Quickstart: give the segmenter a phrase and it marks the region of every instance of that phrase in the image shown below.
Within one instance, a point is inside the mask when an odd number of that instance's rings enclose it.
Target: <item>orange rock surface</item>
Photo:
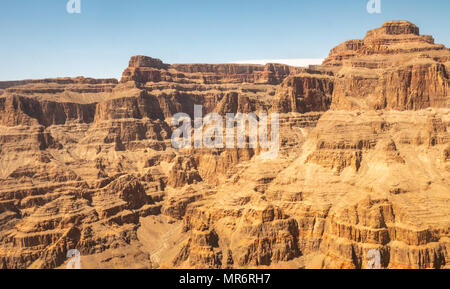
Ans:
[[[279,64],[257,65],[164,64],[161,60],[143,56],[133,56],[120,81],[109,79],[67,78],[0,82],[0,268],[65,268],[67,251],[74,249],[81,251],[81,268],[366,268],[368,250],[379,249],[382,268],[450,268],[450,49],[434,43],[433,37],[420,35],[418,27],[406,21],[393,21],[367,33],[363,40],[350,40],[332,49],[323,65],[299,68]],[[280,152],[278,158],[269,161],[260,157],[261,149],[192,149],[176,150],[171,146],[172,118],[178,111],[193,115],[195,103],[203,105],[204,113],[280,112]]]

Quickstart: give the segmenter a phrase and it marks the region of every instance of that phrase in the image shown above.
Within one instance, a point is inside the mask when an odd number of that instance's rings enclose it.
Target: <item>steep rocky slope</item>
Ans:
[[[450,50],[435,43],[432,37],[420,35],[418,26],[405,21],[394,21],[368,32],[365,39],[347,41],[333,49],[323,65],[300,68],[277,64],[259,65],[164,64],[161,60],[143,56],[133,56],[120,81],[112,79],[63,78],[0,83],[0,268],[64,268],[68,249],[81,251],[83,268],[365,268],[369,249],[379,249],[383,268],[448,268],[450,263],[450,107],[449,85]],[[203,113],[280,112],[280,154],[272,161],[260,157],[261,149],[173,149],[171,120],[175,113],[183,112],[193,116],[195,104],[203,104]]]

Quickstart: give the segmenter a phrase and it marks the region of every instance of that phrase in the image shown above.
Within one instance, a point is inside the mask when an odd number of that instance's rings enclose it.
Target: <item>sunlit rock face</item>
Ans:
[[[347,41],[333,49],[322,65],[301,68],[278,64],[250,65],[166,64],[160,60],[144,56],[133,56],[120,81],[111,79],[67,78],[0,82],[0,268],[59,268],[67,265],[66,254],[71,249],[80,250],[82,268],[366,268],[369,250],[379,250],[382,268],[450,268],[450,104],[449,89],[450,51],[431,37],[421,35],[417,26],[406,21],[393,21],[367,33],[364,39]],[[173,116],[180,111],[194,117],[194,105],[203,105],[203,114],[215,112],[222,116],[228,113],[279,113],[280,150],[277,159],[262,159],[260,148],[224,149],[173,149],[171,142]]]

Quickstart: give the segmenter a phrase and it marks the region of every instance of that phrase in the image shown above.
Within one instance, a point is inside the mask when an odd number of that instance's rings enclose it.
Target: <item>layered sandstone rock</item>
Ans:
[[[383,109],[406,110],[418,110],[430,107],[449,108],[449,81],[448,72],[449,50],[442,45],[435,44],[432,36],[420,35],[418,26],[406,21],[386,22],[382,27],[368,32],[364,39],[348,41],[338,46],[331,51],[329,57],[324,61],[324,65],[333,67],[336,77],[334,85],[332,109]]]
[[[326,111],[330,108],[333,91],[333,87],[334,81],[332,77],[327,75],[313,74],[301,74],[288,77],[279,87],[277,91],[277,97],[274,102],[273,107],[273,111],[282,112],[295,112],[304,113],[314,111]]]
[[[194,83],[210,84],[227,83],[240,83],[279,84],[287,76],[301,71],[303,69],[280,64],[254,65],[230,64],[181,64],[169,65],[164,63],[160,60],[144,56],[133,56],[130,61],[128,68],[124,71],[121,82],[134,81],[143,83],[150,82],[171,82]]]
[[[299,68],[279,64],[255,65],[220,64],[166,64],[160,60],[144,56],[132,57],[120,81],[108,79],[69,78],[0,82],[0,268],[56,268],[65,266],[67,251],[74,249],[81,251],[83,268],[365,268],[371,248],[380,251],[382,268],[448,268],[450,261],[450,105],[448,92],[450,51],[427,36],[420,35],[418,27],[406,21],[394,21],[368,32],[365,39],[347,41],[333,49],[323,65]],[[172,117],[180,111],[193,117],[195,105],[201,105],[205,113],[280,113],[280,150],[277,158],[270,160],[261,157],[262,149],[172,149]]]

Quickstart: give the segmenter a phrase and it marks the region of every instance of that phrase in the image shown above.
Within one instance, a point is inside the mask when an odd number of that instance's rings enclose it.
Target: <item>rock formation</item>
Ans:
[[[382,27],[368,32],[364,40],[353,40],[345,42],[332,50],[329,56],[324,62],[324,66],[337,66],[332,108],[337,109],[371,109],[418,110],[430,107],[443,108],[449,108],[449,80],[448,76],[449,62],[449,50],[442,45],[435,44],[432,36],[419,35],[419,28],[413,24],[406,21],[386,22]]]
[[[420,35],[418,27],[406,21],[393,21],[367,33],[363,40],[350,40],[334,48],[322,65],[300,68],[280,64],[254,65],[165,64],[160,60],[144,56],[133,56],[120,81],[112,79],[65,78],[0,82],[0,268],[64,268],[68,250],[79,249],[83,268],[366,268],[369,249],[379,249],[382,268],[450,268],[450,100],[449,91],[450,49],[434,43],[433,37]],[[174,149],[171,144],[172,118],[179,111],[193,116],[195,103],[203,105],[204,113],[280,112],[280,152],[278,158],[269,161],[260,157],[261,149]]]

